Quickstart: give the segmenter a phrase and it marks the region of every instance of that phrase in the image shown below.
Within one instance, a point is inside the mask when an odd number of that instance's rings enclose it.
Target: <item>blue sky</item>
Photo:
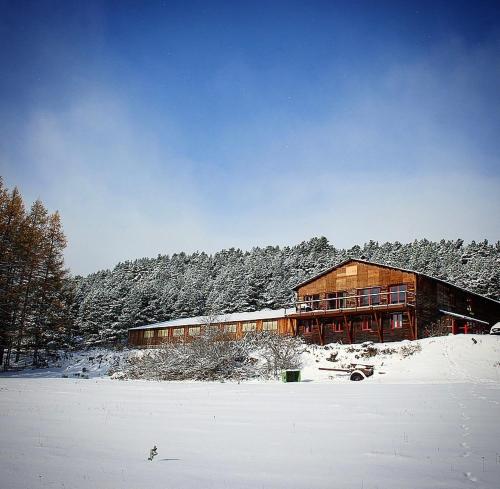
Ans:
[[[40,197],[51,210],[59,209],[69,242],[65,260],[75,274],[114,266],[118,261],[163,253],[275,244],[292,244],[322,234],[340,248],[373,239],[409,241],[418,238],[500,239],[500,9],[497,2],[153,2],[0,1],[0,172],[8,186],[18,185],[28,201]]]

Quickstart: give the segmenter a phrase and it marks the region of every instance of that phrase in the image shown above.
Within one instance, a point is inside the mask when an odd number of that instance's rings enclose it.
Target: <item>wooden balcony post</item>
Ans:
[[[411,339],[415,341],[416,337],[413,324],[414,326],[413,316],[409,310],[406,311],[408,319],[408,320],[410,324]]]
[[[318,318],[315,318],[316,325],[318,329],[319,334],[320,344],[322,347],[324,344],[324,339],[323,324],[324,323],[320,322]]]
[[[377,325],[377,330],[380,344],[384,342],[383,338],[382,321],[382,317],[378,313],[374,312],[375,321]]]
[[[456,335],[457,333],[456,319],[454,318],[452,318],[451,321],[451,331],[453,335]]]

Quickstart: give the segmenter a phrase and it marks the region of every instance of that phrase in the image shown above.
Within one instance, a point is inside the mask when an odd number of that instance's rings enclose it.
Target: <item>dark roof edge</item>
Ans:
[[[355,258],[349,258],[331,267],[308,279],[298,284],[291,289],[295,291],[299,288],[325,275],[338,268],[339,268],[352,261],[393,269],[415,274],[433,280],[437,281],[457,289],[493,302],[500,305],[500,301],[493,299],[469,290],[444,280],[417,271],[386,264]]]

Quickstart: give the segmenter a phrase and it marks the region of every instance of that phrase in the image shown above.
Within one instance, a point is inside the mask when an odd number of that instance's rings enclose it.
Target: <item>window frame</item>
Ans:
[[[312,310],[317,310],[321,309],[321,299],[320,294],[310,294],[304,296],[304,301],[302,302],[306,303],[307,308],[308,307]]]
[[[243,333],[256,332],[257,330],[257,322],[255,321],[245,321],[241,323],[242,331]],[[250,325],[252,325],[252,329],[248,329],[249,324]]]
[[[223,324],[223,332],[226,334],[235,334],[237,331],[237,323],[226,323],[228,324]]]
[[[339,320],[334,320],[332,324],[332,331],[335,333],[341,333],[344,331],[343,326],[343,321]]]
[[[407,302],[408,286],[406,283],[390,285],[388,289],[389,295],[389,304],[403,304]],[[397,301],[394,301],[392,297],[397,296]],[[396,288],[398,290],[392,290]],[[405,288],[402,291],[401,288]],[[402,301],[401,299],[402,296]]]
[[[310,321],[306,320],[306,322],[303,326],[303,334],[312,334],[314,325]]]
[[[172,329],[172,337],[177,338],[186,336],[185,335],[185,327],[175,327],[173,328]]]
[[[328,309],[344,309],[346,306],[347,291],[338,291],[332,292],[327,293],[327,301]],[[333,305],[335,307],[330,307]]]
[[[390,318],[391,328],[392,330],[397,329],[402,329],[403,327],[403,322],[404,320],[402,311],[397,313],[392,313]],[[396,321],[395,317],[397,316],[399,317]],[[399,320],[400,317],[400,322]]]
[[[277,332],[279,328],[278,320],[276,319],[271,319],[269,320],[263,320],[262,323],[262,331],[273,332]],[[276,327],[269,328],[268,326],[270,324],[272,324]]]
[[[373,332],[372,325],[373,323],[373,319],[369,316],[362,316],[361,323],[361,331],[369,332]]]
[[[358,307],[365,307],[369,306],[380,305],[381,301],[381,286],[373,286],[375,287],[370,287],[359,289],[357,289],[357,294],[358,296],[357,301]],[[374,293],[370,292],[376,289],[379,292]],[[364,303],[365,300],[368,303]],[[376,300],[376,302],[373,301]]]

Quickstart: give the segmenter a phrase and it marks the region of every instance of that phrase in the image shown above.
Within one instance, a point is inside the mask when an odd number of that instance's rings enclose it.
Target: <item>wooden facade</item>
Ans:
[[[296,321],[297,333],[312,342],[322,344],[333,342],[356,343],[367,341],[381,342],[423,338],[436,333],[485,333],[489,331],[489,327],[500,319],[500,303],[432,277],[412,271],[359,260],[350,259],[296,286],[296,313],[292,316]]]
[[[272,311],[268,318],[261,316],[266,316],[266,311],[259,311],[261,318],[257,319],[253,317],[251,312],[245,319],[232,319],[230,315],[219,320],[207,320],[202,317],[191,318],[166,322],[144,327],[133,328],[128,330],[128,342],[129,346],[150,347],[159,346],[165,342],[188,341],[193,341],[196,337],[205,332],[207,328],[215,329],[224,339],[233,340],[241,339],[248,332],[261,332],[265,331],[282,335],[292,334],[290,321],[283,310],[282,317],[276,317],[276,311]],[[240,314],[235,316],[245,316]]]
[[[290,308],[279,311],[262,311],[229,315],[210,325],[202,318],[191,318],[129,329],[129,345],[134,346],[158,346],[164,342],[190,341],[209,327],[216,327],[227,339],[240,339],[249,331],[270,331],[283,335],[300,335],[307,341],[323,345],[331,342],[356,343],[368,341],[381,342],[419,339],[430,335],[453,333],[486,333],[493,324],[500,320],[500,302],[473,293],[438,279],[412,271],[356,259],[350,259],[294,287],[296,301]]]

